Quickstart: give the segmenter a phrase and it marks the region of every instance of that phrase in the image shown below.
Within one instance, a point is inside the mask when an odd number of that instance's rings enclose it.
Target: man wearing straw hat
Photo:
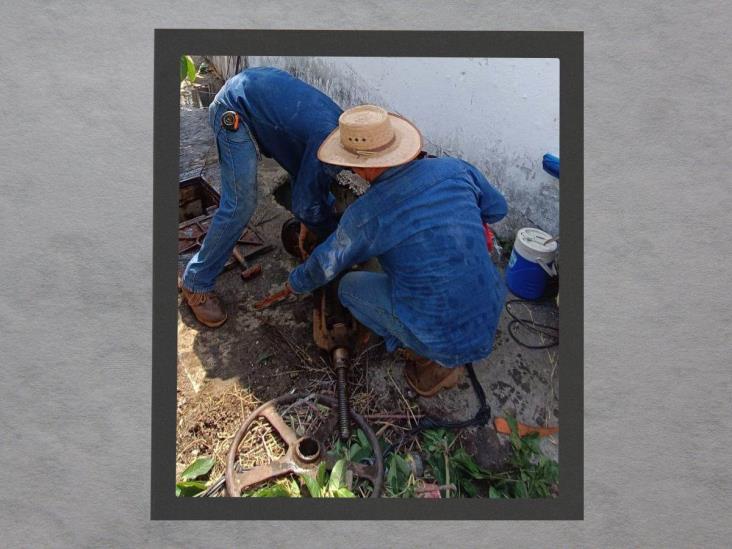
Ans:
[[[342,109],[322,92],[282,70],[270,67],[257,67],[244,70],[228,80],[216,96],[209,109],[209,118],[217,141],[219,162],[221,169],[221,201],[200,250],[191,258],[184,272],[181,287],[183,297],[199,322],[213,328],[222,325],[228,317],[214,289],[215,281],[231,254],[234,246],[255,210],[257,197],[257,159],[260,152],[275,159],[292,177],[292,211],[301,222],[300,245],[302,249],[309,230],[322,239],[335,229],[337,223],[329,196],[330,181],[340,170],[319,161],[316,154],[321,142],[335,128]]]
[[[503,218],[507,211],[505,199],[476,168],[466,162],[452,158],[426,158],[421,155],[422,139],[419,130],[404,118],[372,105],[362,105],[345,111],[339,118],[339,125],[323,142],[318,151],[318,158],[325,163],[348,168],[371,183],[369,190],[345,211],[335,232],[314,250],[308,259],[290,274],[287,285],[293,293],[310,292],[332,280],[340,273],[373,257],[377,258],[384,272],[349,271],[339,282],[339,299],[360,322],[385,339],[388,352],[400,349],[407,362],[405,373],[408,382],[419,395],[430,396],[457,384],[467,363],[487,357],[492,351],[493,340],[505,295],[504,285],[486,247],[483,223],[493,223]]]

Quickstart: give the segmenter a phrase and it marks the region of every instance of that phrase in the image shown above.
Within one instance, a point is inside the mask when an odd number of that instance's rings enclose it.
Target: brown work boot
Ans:
[[[411,350],[405,349],[398,353],[406,361],[405,370],[405,377],[407,382],[415,392],[424,397],[431,397],[437,394],[440,390],[451,388],[458,384],[462,378],[464,371],[464,366],[450,368],[442,366],[436,362],[424,357],[417,355]]]
[[[216,328],[222,325],[227,319],[227,314],[223,307],[219,298],[214,292],[200,293],[195,293],[191,292],[185,288],[181,288],[181,292],[184,299],[199,322],[210,328]]]

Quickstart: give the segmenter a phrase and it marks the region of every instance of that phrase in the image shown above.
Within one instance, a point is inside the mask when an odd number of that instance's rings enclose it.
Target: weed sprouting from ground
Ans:
[[[489,471],[481,468],[458,442],[456,435],[444,429],[431,430],[424,433],[422,446],[426,452],[426,469],[439,487],[444,497],[478,497],[503,498],[541,498],[554,496],[557,488],[559,471],[557,463],[543,455],[540,450],[538,434],[531,434],[523,437],[519,436],[515,418],[507,417],[512,432],[509,437],[512,451],[505,469],[498,471]]]
[[[516,419],[508,415],[507,420],[511,429],[508,439],[511,451],[505,467],[498,471],[490,471],[480,467],[463,446],[457,433],[444,429],[424,430],[410,446],[419,448],[420,452],[410,451],[394,452],[387,455],[384,461],[385,470],[383,496],[394,498],[444,498],[487,497],[496,499],[507,498],[539,498],[554,497],[558,492],[559,464],[540,453],[538,434],[519,436]],[[243,493],[242,497],[368,497],[374,489],[370,481],[356,477],[349,471],[349,464],[373,464],[375,456],[367,437],[361,430],[356,430],[348,442],[336,441],[329,452],[333,466],[329,471],[323,462],[315,474],[284,477]],[[199,457],[181,475],[175,489],[178,496],[192,496],[206,489],[207,482],[200,479],[209,473],[214,463],[214,459]],[[389,443],[379,436],[379,451],[383,452]]]

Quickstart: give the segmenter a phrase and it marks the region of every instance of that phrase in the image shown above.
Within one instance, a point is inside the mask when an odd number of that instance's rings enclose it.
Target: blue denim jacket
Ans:
[[[321,234],[330,234],[338,224],[332,208],[333,199],[329,192],[330,181],[341,169],[320,162],[317,158],[317,150],[322,142],[337,126],[342,109],[322,92],[282,70],[270,67],[257,67],[247,69],[230,78],[216,96],[216,100],[242,116],[263,154],[276,160],[293,178],[292,201],[293,213],[310,228]]]
[[[500,273],[491,261],[484,236],[482,222],[495,223],[507,214],[506,200],[473,165],[454,158],[423,158],[386,170],[372,184],[369,190],[345,211],[335,232],[290,274],[289,282],[295,293],[309,292],[325,284],[342,271],[375,256],[391,280],[396,317],[431,351],[428,357],[448,365],[457,365],[489,356],[505,295],[505,288]],[[397,343],[387,340],[387,349],[392,352]]]

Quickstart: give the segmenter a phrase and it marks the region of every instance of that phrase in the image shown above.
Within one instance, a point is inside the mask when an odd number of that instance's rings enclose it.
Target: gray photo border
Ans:
[[[583,32],[379,31],[208,30],[155,29],[154,131],[153,298],[151,469],[151,519],[362,520],[388,520],[583,519]],[[493,500],[487,499],[402,500],[386,499],[365,500],[210,498],[176,498],[173,488],[175,474],[177,337],[176,322],[177,187],[179,142],[178,57],[183,54],[236,55],[416,57],[473,57],[558,58],[560,62],[560,136],[562,167],[560,195],[560,232],[562,236],[562,300],[559,384],[561,389],[560,495],[554,499]]]

